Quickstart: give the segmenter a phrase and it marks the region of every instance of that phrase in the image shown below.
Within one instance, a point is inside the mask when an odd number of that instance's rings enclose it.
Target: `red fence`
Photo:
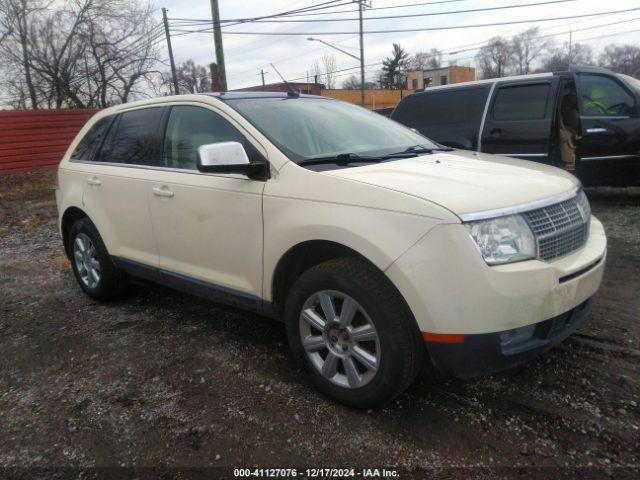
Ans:
[[[85,123],[97,110],[93,109],[70,109],[66,110],[20,110],[0,111],[0,173],[22,171],[56,167],[72,140]]]

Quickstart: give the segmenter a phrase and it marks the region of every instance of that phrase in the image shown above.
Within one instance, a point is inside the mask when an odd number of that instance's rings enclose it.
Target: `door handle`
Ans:
[[[595,128],[590,128],[586,129],[586,132],[589,133],[606,133],[608,130],[606,128],[598,127],[593,127]]]
[[[90,185],[95,186],[100,186],[102,182],[96,177],[91,177],[87,179],[87,183]]]
[[[154,187],[152,190],[154,195],[161,197],[163,197],[170,198],[174,196],[174,192],[170,191],[167,187]]]

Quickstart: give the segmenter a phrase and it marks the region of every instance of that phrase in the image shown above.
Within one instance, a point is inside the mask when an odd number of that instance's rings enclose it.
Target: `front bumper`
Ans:
[[[593,301],[592,297],[576,307],[562,314],[547,320],[532,325],[531,334],[520,341],[514,342],[509,342],[510,331],[470,335],[464,335],[464,339],[461,343],[426,342],[429,355],[435,368],[443,372],[462,378],[467,378],[513,368],[530,360],[563,340],[577,329],[584,321],[588,314]]]
[[[531,260],[491,267],[485,263],[463,225],[459,224],[440,225],[434,228],[388,268],[385,273],[398,289],[411,309],[420,331],[438,335],[468,335],[497,333],[530,325],[564,314],[591,298],[597,291],[601,283],[606,259],[606,237],[601,223],[592,215],[588,239],[583,247],[567,256],[551,261]]]

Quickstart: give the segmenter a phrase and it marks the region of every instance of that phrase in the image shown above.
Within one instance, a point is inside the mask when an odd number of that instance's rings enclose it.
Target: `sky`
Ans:
[[[456,59],[458,65],[473,66],[475,51],[448,54],[459,50],[476,46],[496,35],[508,37],[531,26],[538,26],[543,34],[559,34],[553,37],[558,45],[569,40],[568,30],[576,31],[572,34],[574,43],[583,40],[597,52],[610,43],[629,43],[638,45],[640,39],[640,0],[578,0],[510,9],[391,19],[366,20],[372,16],[411,15],[547,2],[554,0],[452,0],[424,5],[415,5],[438,0],[371,0],[372,9],[365,11],[364,36],[365,64],[377,63],[390,54],[393,43],[398,43],[410,54],[435,48],[448,52],[443,57],[444,64]],[[223,39],[228,85],[230,89],[260,84],[260,70],[264,68],[266,83],[280,81],[269,64],[273,63],[286,79],[305,78],[313,63],[325,53],[334,53],[338,69],[357,67],[358,61],[321,43],[306,40],[310,33],[355,55],[359,56],[358,20],[310,23],[249,23],[223,27]],[[276,13],[326,2],[328,0],[219,0],[221,19],[244,18]],[[179,35],[177,22],[172,22],[172,42],[176,64],[191,59],[200,64],[208,64],[214,60],[213,33],[196,33]],[[157,8],[167,7],[169,18],[211,19],[210,0],[154,0]],[[375,34],[366,31],[397,29],[415,29],[512,21],[527,20],[523,24],[430,31]],[[540,22],[530,20],[572,16],[627,9],[639,8],[639,10],[623,13]],[[301,17],[295,19],[356,19],[357,11]],[[306,33],[302,35],[268,36],[229,34],[233,32],[265,32]],[[375,79],[378,65],[366,69],[367,80]],[[340,11],[355,10],[356,5],[335,6]],[[338,85],[350,76],[349,72],[336,78]],[[624,23],[586,30],[586,28],[617,22]],[[347,34],[317,35],[328,32],[354,32]],[[401,8],[377,9],[375,8],[414,4]]]

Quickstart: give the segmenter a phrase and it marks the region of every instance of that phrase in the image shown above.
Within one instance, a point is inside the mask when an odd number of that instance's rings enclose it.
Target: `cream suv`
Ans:
[[[564,171],[541,164],[446,148],[403,126],[359,107],[326,98],[289,94],[248,92],[167,97],[109,108],[95,115],[77,136],[60,164],[57,195],[60,231],[78,283],[89,296],[102,301],[124,292],[129,277],[139,277],[213,300],[284,319],[292,355],[305,366],[315,387],[341,402],[360,407],[379,405],[404,391],[427,360],[442,371],[465,377],[518,365],[563,339],[580,325],[602,280],[607,243],[601,223],[590,214],[590,206],[576,178]]]

